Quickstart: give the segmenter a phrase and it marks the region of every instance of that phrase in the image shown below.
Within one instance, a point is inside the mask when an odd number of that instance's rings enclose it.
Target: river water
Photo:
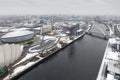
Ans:
[[[86,35],[69,46],[52,56],[44,62],[40,64],[36,67],[18,79],[19,80],[96,80],[97,75],[100,67],[105,50],[107,44],[107,40],[106,40],[89,35],[86,34]]]

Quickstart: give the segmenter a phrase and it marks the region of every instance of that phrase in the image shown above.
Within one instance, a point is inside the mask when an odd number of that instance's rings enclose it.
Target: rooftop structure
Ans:
[[[19,42],[27,40],[32,39],[34,35],[34,32],[26,30],[15,30],[17,31],[10,32],[6,34],[1,37],[1,41],[6,42]]]

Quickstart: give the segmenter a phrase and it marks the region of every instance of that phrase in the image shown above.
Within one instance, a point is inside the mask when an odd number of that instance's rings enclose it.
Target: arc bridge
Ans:
[[[93,24],[92,22],[90,28],[87,33],[93,36],[100,37],[98,38],[108,39],[110,34],[110,29],[108,25],[106,24],[102,24],[95,22]]]

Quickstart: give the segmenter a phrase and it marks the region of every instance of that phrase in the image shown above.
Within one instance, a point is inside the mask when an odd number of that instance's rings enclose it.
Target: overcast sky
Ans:
[[[89,15],[95,15],[93,14],[100,15],[120,15],[120,0],[0,0],[0,14],[4,15],[9,14],[7,15],[19,14],[23,15],[24,14],[72,14]]]

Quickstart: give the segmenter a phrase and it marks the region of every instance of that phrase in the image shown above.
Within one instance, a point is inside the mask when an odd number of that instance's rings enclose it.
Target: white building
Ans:
[[[34,34],[34,32],[26,30],[15,30],[17,31],[10,32],[6,34],[1,37],[1,41],[6,42],[19,42],[28,40],[33,38]]]
[[[43,27],[41,27],[42,32],[41,30],[42,33],[46,33],[50,31],[52,28],[52,26],[48,25],[43,25]]]
[[[0,68],[3,68],[4,66],[8,66],[13,63],[21,56],[23,49],[23,45],[15,44],[2,44],[4,45],[0,45]]]

